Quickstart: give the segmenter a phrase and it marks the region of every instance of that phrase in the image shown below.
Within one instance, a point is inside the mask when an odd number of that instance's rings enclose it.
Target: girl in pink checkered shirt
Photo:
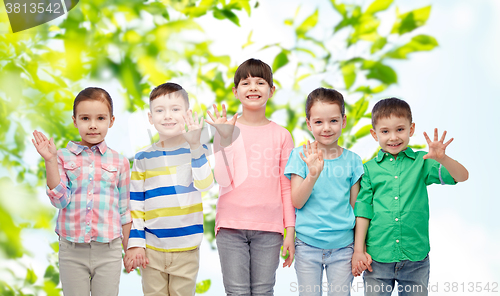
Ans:
[[[33,144],[45,161],[47,180],[47,194],[52,204],[59,209],[55,232],[59,235],[59,259],[60,277],[64,295],[90,295],[91,290],[94,295],[118,295],[119,280],[121,272],[122,244],[126,251],[132,218],[130,213],[129,200],[130,165],[128,159],[108,147],[103,139],[114,122],[112,99],[105,90],[93,87],[82,90],[75,99],[73,109],[73,123],[82,138],[79,142],[70,141],[66,148],[56,150],[53,138],[49,139],[39,131],[33,131]]]

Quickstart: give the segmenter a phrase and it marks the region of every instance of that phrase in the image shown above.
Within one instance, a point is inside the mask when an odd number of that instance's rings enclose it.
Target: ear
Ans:
[[[73,115],[72,117],[74,126],[77,128],[78,128],[76,121],[76,119]]]
[[[151,125],[153,125],[152,116],[151,112],[148,112],[148,118]]]
[[[378,142],[378,138],[376,133],[374,129],[372,129],[374,128],[370,129],[370,132],[372,136],[375,140],[376,141]]]
[[[415,131],[415,123],[412,123],[410,127],[410,137],[412,137]]]
[[[306,122],[308,129],[308,130],[312,132],[312,129],[309,119],[306,118]]]
[[[233,87],[232,90],[233,93],[236,98],[237,98],[237,88],[235,87]]]
[[[342,121],[342,128],[343,130],[346,126],[346,115],[344,114]]]
[[[269,99],[270,98],[272,97],[274,93],[276,88],[275,88],[274,84],[270,89]]]
[[[113,125],[115,120],[115,116],[112,116],[110,120],[109,128],[111,128]]]

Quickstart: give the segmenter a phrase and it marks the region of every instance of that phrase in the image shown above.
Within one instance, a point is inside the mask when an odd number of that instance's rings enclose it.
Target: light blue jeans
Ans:
[[[398,295],[403,296],[411,296],[415,295],[424,296],[428,296],[428,287],[430,268],[429,255],[421,261],[416,261],[414,262],[407,260],[391,263],[384,263],[373,261],[372,264],[373,272],[365,271],[363,277],[364,283],[365,295],[370,296],[390,296],[395,287],[395,281],[398,281]]]
[[[353,277],[351,270],[351,260],[353,252],[353,242],[346,247],[335,249],[321,249],[307,244],[296,237],[295,246],[295,266],[298,282],[298,291],[301,296],[320,296],[324,290],[328,296],[350,295],[350,293]],[[325,270],[328,283],[322,283],[323,275],[323,270]]]
[[[216,238],[216,242],[220,259],[225,291],[227,295],[243,295],[248,296],[253,295],[272,296],[275,283],[275,276],[279,263],[280,257],[279,253],[283,242],[283,237],[280,233],[274,232],[221,228],[218,232]]]

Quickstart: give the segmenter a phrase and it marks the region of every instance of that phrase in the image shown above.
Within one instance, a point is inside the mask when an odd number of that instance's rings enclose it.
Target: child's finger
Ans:
[[[434,133],[434,141],[437,141],[438,139],[438,130],[439,129],[435,128]]]
[[[451,139],[447,141],[444,145],[445,149],[454,139],[455,138],[451,138]]]
[[[309,154],[308,154],[306,145],[304,143],[303,146],[303,150],[304,154],[303,155],[307,158]],[[304,157],[303,160],[305,161]]]
[[[210,112],[211,111],[206,110],[208,111],[206,111],[209,116],[213,122],[215,122],[215,118],[214,117]]]
[[[221,117],[218,110],[216,105],[214,103],[213,108],[214,106],[214,112],[215,114],[217,119]]]
[[[211,122],[206,119],[203,120],[206,122],[206,123],[211,125],[215,127],[215,123]]]
[[[222,117],[226,117],[227,115],[225,104],[222,104]]]
[[[299,152],[299,155],[304,162],[306,162],[306,158],[303,156],[302,152]]]
[[[430,145],[431,141],[426,132],[424,131],[423,133],[425,138],[427,142],[428,143],[429,143]]]
[[[232,118],[230,123],[233,125],[235,125],[236,122],[238,117],[238,113],[235,113]]]
[[[440,140],[442,142],[444,142],[445,137],[447,133],[446,129],[443,133],[443,134]]]

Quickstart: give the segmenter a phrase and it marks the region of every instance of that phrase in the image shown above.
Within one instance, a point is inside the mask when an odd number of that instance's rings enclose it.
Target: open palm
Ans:
[[[216,104],[213,105],[215,116],[213,115],[207,109],[207,113],[212,121],[204,120],[211,125],[215,127],[221,138],[230,138],[233,133],[238,114],[236,113],[228,122],[227,117],[226,109],[224,104],[222,104],[222,114],[220,114],[218,110]]]
[[[49,160],[55,158],[57,155],[57,151],[52,137],[49,141],[47,138],[44,134],[40,132],[35,130],[33,133],[34,139],[32,139],[32,141],[37,151],[44,159],[45,160]]]
[[[431,159],[438,160],[442,159],[446,155],[445,151],[447,147],[453,140],[453,138],[452,138],[445,143],[444,142],[445,137],[447,132],[445,130],[440,140],[438,140],[438,130],[439,129],[435,128],[434,133],[434,139],[432,142],[430,139],[426,133],[427,132],[424,132],[424,136],[428,144],[429,150],[429,152],[422,158],[427,159]]]
[[[203,126],[203,119],[199,118],[197,112],[194,112],[194,119],[192,110],[188,110],[186,114],[183,117],[185,123],[185,127],[183,130],[183,135],[186,140],[190,146],[195,146],[199,145],[200,141],[201,133]],[[187,132],[186,130],[187,127]]]
[[[304,154],[301,152],[299,153],[302,160],[307,164],[310,174],[314,177],[318,177],[322,170],[324,166],[324,161],[322,151],[318,150],[318,141],[314,142],[311,144],[308,140],[307,146],[303,144],[303,150]]]

